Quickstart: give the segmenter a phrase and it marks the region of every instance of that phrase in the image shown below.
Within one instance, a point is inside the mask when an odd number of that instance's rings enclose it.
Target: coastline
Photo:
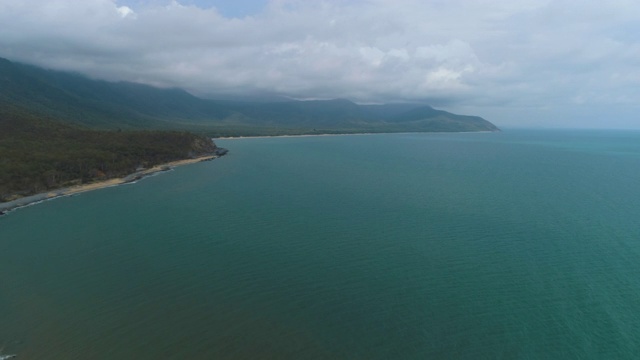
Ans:
[[[235,140],[248,139],[271,138],[284,138],[315,137],[338,136],[350,136],[354,135],[358,136],[365,135],[377,135],[400,134],[458,134],[481,133],[492,133],[501,132],[501,130],[496,131],[486,130],[481,130],[479,131],[450,131],[418,132],[373,132],[351,133],[336,133],[314,134],[283,135],[268,135],[246,136],[240,136],[218,137],[213,140]]]
[[[289,138],[312,137],[319,137],[336,136],[361,135],[365,135],[386,134],[384,133],[340,133],[334,134],[329,133],[325,134],[309,134],[287,135],[268,135],[246,136],[238,136],[222,137],[214,138],[214,140],[233,140],[248,139],[271,138]]]
[[[98,181],[85,184],[70,186],[19,198],[11,201],[0,203],[0,215],[4,215],[11,211],[19,208],[36,204],[45,201],[61,197],[70,196],[90,191],[136,182],[141,179],[166,171],[172,170],[174,167],[212,160],[217,158],[222,155],[206,155],[195,158],[179,160],[157,165],[150,168],[141,170],[120,178],[115,178]]]

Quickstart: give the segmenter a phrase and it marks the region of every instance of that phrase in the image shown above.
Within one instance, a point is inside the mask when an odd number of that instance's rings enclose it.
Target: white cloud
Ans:
[[[121,6],[116,8],[117,12],[119,13],[122,18],[128,17],[135,17],[135,12],[130,8],[126,6]]]
[[[114,80],[131,80],[167,86],[180,86],[198,94],[268,92],[297,97],[321,98],[342,97],[364,102],[399,101],[426,101],[455,109],[465,106],[501,116],[504,122],[517,122],[496,108],[530,109],[575,106],[633,106],[640,102],[640,43],[634,35],[640,31],[640,3],[622,0],[602,3],[573,0],[549,1],[386,0],[324,1],[272,0],[263,13],[242,18],[226,18],[214,8],[203,9],[173,1],[147,1],[138,6],[113,0],[32,0],[28,2],[0,0],[0,56],[58,69],[82,71],[92,76]]]

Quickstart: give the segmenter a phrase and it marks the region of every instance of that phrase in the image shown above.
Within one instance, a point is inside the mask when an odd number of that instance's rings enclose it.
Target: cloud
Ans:
[[[110,0],[32,0],[28,2],[0,0],[0,56],[57,69],[79,71],[100,79],[137,81],[162,86],[179,86],[200,95],[264,93],[303,98],[347,98],[363,102],[422,101],[453,108],[465,106],[489,111],[501,107],[524,109],[575,106],[634,106],[640,102],[640,44],[635,35],[640,32],[640,4],[633,1],[589,2],[574,0],[546,1],[387,0],[321,1],[271,0],[262,13],[240,18],[227,18],[215,7],[201,8],[176,1],[129,2]]]
[[[135,17],[135,12],[130,8],[126,6],[121,6],[116,8],[121,17],[126,18],[127,16],[134,17]]]

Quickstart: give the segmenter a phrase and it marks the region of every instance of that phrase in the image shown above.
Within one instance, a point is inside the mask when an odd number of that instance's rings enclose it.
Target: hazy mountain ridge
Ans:
[[[94,80],[78,74],[49,70],[14,62],[0,58],[0,105],[18,107],[29,113],[96,128],[151,129],[187,129],[215,135],[265,135],[299,133],[434,131],[498,131],[497,127],[482,118],[458,115],[419,104],[370,105],[359,105],[344,99],[327,100],[266,102],[217,100],[203,99],[177,88],[164,89],[136,83]]]

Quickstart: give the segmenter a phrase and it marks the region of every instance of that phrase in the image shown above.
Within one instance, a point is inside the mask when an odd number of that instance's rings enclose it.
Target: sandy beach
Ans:
[[[399,135],[422,134],[456,134],[487,133],[497,132],[495,131],[467,131],[447,132],[443,131],[441,132],[394,132],[390,133],[380,132],[347,133],[342,133],[312,134],[286,135],[275,135],[253,136],[238,136],[222,137],[214,138],[214,140],[238,140],[249,139],[272,138],[290,138],[313,137],[343,136],[357,136],[380,135],[387,135],[392,134]]]
[[[189,159],[175,161],[154,166],[150,168],[141,170],[121,178],[115,178],[53,190],[29,196],[24,197],[8,202],[0,203],[0,213],[3,214],[14,209],[38,203],[44,201],[63,196],[69,196],[85,192],[124,184],[131,183],[156,173],[170,170],[175,167],[204,161],[208,161],[219,157],[215,155],[208,155],[200,157]]]
[[[250,136],[244,136],[222,137],[214,138],[214,140],[236,140],[249,139],[272,138],[290,138],[313,137],[317,137],[336,136],[359,135],[366,135],[383,134],[381,133],[346,133],[342,134],[310,134],[288,135],[272,135]]]
[[[180,160],[159,165],[154,166],[154,167],[136,172],[125,177],[106,180],[92,183],[79,185],[61,189],[59,192],[63,195],[72,195],[84,192],[123,184],[132,182],[153,174],[156,173],[169,170],[175,167],[214,159],[216,156],[211,155],[190,159]]]

